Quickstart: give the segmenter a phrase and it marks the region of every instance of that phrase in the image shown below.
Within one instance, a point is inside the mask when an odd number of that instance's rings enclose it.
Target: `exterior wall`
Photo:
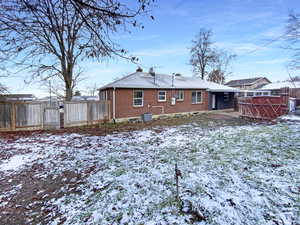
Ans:
[[[224,101],[224,92],[210,92],[209,95],[209,109],[212,110],[212,94],[215,94],[216,96],[216,108],[213,110],[218,110],[225,109],[234,108],[234,93],[230,92],[229,95],[228,101]]]
[[[194,90],[197,91],[202,91],[202,103],[196,104],[192,104],[192,90],[184,90],[184,101],[176,101],[175,105],[171,105],[171,99],[175,94],[176,90],[156,89],[115,89],[116,109],[116,118],[137,117],[141,116],[144,113],[151,113],[154,115],[161,114],[165,114],[185,112],[200,111],[209,110],[209,93],[204,90]],[[144,101],[143,106],[139,107],[133,106],[133,90],[144,90]],[[158,102],[158,90],[166,91],[166,102]],[[108,89],[107,100],[111,100],[111,113],[113,113],[113,89]],[[113,115],[110,117],[113,118]]]

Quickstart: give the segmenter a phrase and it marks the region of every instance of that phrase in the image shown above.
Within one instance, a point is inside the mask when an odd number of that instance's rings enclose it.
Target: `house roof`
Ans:
[[[265,79],[271,83],[267,78],[263,77],[257,77],[253,78],[244,79],[236,80],[232,80],[226,83],[226,85],[234,87],[235,86],[250,85],[254,84],[256,82],[261,79]]]
[[[114,88],[132,88],[155,89],[197,89],[205,89],[210,91],[221,92],[236,92],[239,90],[234,88],[203,80],[200,78],[195,77],[175,76],[164,74],[158,74],[156,73],[154,77],[151,74],[143,72],[135,72],[102,87],[99,89]]]
[[[285,87],[294,88],[300,88],[300,81],[293,82],[289,81],[286,81],[282,82],[277,82],[271,83],[266,85],[259,89],[262,90],[273,90],[280,89]]]
[[[5,95],[0,95],[0,100],[9,101],[27,101],[34,100],[37,98],[32,94],[3,94]]]
[[[99,100],[99,96],[73,96],[72,99],[72,101],[95,101]]]

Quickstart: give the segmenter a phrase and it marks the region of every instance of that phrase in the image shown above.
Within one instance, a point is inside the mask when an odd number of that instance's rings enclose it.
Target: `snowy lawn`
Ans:
[[[300,223],[300,124],[284,123],[273,125],[231,126],[214,128],[214,123],[204,128],[195,123],[171,128],[159,128],[101,136],[91,136],[75,134],[54,135],[40,134],[12,141],[0,139],[0,144],[2,159],[0,163],[0,223],[7,224],[85,224],[122,225],[213,224],[223,225],[232,224],[275,224],[295,225]],[[175,161],[183,176],[179,180],[180,202],[176,198],[176,189],[174,175]]]

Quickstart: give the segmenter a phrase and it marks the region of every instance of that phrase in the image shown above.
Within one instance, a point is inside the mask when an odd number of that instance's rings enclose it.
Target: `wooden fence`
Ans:
[[[56,117],[52,116],[56,113],[58,116],[58,107],[53,107],[51,108],[47,102],[39,102],[36,101],[32,102],[0,102],[0,131],[7,131],[30,130],[36,130],[50,128],[59,126],[59,123]],[[52,109],[54,111],[49,114],[47,110],[46,111],[47,107]]]
[[[57,103],[41,102],[33,101],[35,102],[0,102],[0,131],[8,131],[31,130],[36,130],[58,128],[62,127],[60,116],[59,107]],[[109,102],[105,101],[104,102],[88,101],[83,102],[64,102],[64,126],[68,127],[94,124],[104,120],[109,120]]]
[[[238,108],[240,113],[242,117],[253,118],[251,119],[271,120],[276,118],[287,113],[288,111],[288,95],[283,95],[281,96],[260,96],[248,98],[239,98],[238,101]]]
[[[98,123],[102,121],[109,120],[109,114],[110,116],[109,109],[110,109],[109,105],[109,101],[86,101],[78,102],[73,101],[75,102],[65,102],[64,107],[64,127],[69,127],[86,125],[90,125]]]

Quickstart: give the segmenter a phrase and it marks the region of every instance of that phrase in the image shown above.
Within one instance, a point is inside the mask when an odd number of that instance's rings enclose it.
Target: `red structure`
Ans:
[[[286,93],[289,93],[287,89],[282,89],[282,94],[279,96],[260,96],[252,97],[240,98],[238,104],[239,111],[242,117],[253,118],[251,119],[271,120],[275,119],[278,117],[288,113],[288,105],[289,95]]]

